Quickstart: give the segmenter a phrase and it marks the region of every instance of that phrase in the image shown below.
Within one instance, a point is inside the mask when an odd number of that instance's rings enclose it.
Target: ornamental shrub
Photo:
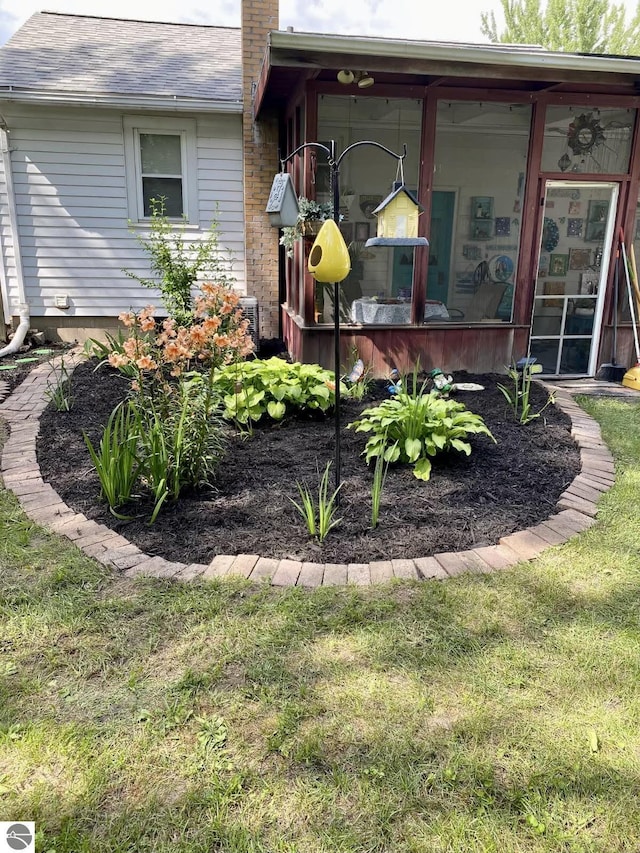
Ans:
[[[364,410],[359,418],[347,426],[358,432],[372,433],[365,446],[364,454],[367,462],[382,455],[386,462],[405,462],[413,465],[414,476],[424,481],[429,480],[432,466],[430,458],[453,449],[471,455],[471,446],[466,439],[473,434],[483,434],[495,440],[481,417],[468,411],[462,403],[443,398],[436,394],[424,394],[426,384],[418,389],[414,374],[413,391],[400,390],[391,399],[383,401],[380,405]]]
[[[223,417],[243,425],[254,423],[265,417],[278,421],[297,412],[314,411],[326,412],[335,403],[334,373],[314,364],[289,363],[282,359],[275,357],[265,360],[258,359],[229,365],[216,372],[215,385],[222,396],[224,407]]]

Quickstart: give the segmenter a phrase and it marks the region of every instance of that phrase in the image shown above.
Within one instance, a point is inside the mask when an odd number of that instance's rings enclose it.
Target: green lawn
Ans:
[[[0,819],[37,821],[39,851],[107,853],[141,852],[318,853],[404,853],[549,851],[638,852],[640,840],[640,405],[590,399],[584,406],[598,418],[618,463],[619,483],[602,501],[599,523],[588,532],[530,564],[490,576],[469,576],[443,583],[405,583],[370,589],[276,590],[235,582],[182,585],[158,581],[132,582],[115,577],[59,539],[28,523],[12,497],[0,490]]]

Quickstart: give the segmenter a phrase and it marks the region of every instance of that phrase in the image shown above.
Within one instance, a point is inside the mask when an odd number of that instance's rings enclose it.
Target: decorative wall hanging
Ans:
[[[583,248],[571,248],[569,254],[569,270],[583,270],[588,269],[591,265],[591,250]]]
[[[569,201],[568,214],[570,216],[577,216],[581,214],[581,202],[577,201]]]
[[[606,140],[604,129],[592,112],[582,114],[572,121],[568,128],[567,137],[567,145],[575,155],[583,155],[591,153],[593,149],[603,144]]]
[[[464,258],[470,260],[480,260],[482,257],[482,249],[478,246],[470,244],[463,245],[462,253]]]
[[[547,295],[551,294],[554,295],[563,295],[565,291],[566,282],[550,282],[548,281],[544,283],[544,294]],[[555,307],[562,308],[563,304],[563,299],[545,299],[543,304],[547,307]]]
[[[499,255],[490,259],[489,264],[489,273],[493,281],[504,283],[508,281],[512,276],[514,272],[514,262],[508,255]]]
[[[365,217],[368,219],[373,219],[373,211],[383,200],[383,195],[359,195],[359,203],[360,209]]]
[[[495,232],[496,236],[509,236],[511,229],[511,222],[510,217],[496,217],[495,222]]]
[[[557,246],[559,241],[560,235],[558,227],[554,220],[549,217],[545,217],[543,226],[542,243],[543,248],[548,252],[552,252]]]
[[[549,277],[558,277],[565,276],[567,272],[569,258],[568,254],[551,254],[549,265]]]
[[[582,237],[583,231],[583,226],[584,220],[581,218],[569,218],[567,224],[567,237]]]

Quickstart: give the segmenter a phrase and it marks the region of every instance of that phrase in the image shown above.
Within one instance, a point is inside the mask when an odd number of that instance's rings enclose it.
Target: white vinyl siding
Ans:
[[[124,274],[125,269],[147,277],[149,273],[148,259],[135,237],[147,233],[140,224],[131,232],[125,154],[124,116],[117,111],[77,108],[59,109],[14,106],[2,110],[11,132],[12,161],[26,291],[32,316],[63,317],[111,317],[128,308],[139,309],[150,303],[160,305],[156,292],[143,288]],[[231,250],[234,261],[233,273],[240,291],[245,290],[241,134],[241,116],[216,115],[192,117],[194,132],[190,166],[198,216],[185,233],[189,242],[204,238],[214,217],[220,225],[220,245]],[[0,179],[0,225],[11,314],[15,314],[18,300],[3,183]],[[173,117],[154,116],[151,124],[172,130]],[[70,309],[55,309],[55,294],[67,294]]]

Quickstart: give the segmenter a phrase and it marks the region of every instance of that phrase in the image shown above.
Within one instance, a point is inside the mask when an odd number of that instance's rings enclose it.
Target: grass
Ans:
[[[0,490],[0,814],[4,820],[36,820],[39,851],[61,853],[206,853],[465,853],[469,851],[615,853],[638,850],[640,762],[640,609],[640,517],[637,500],[640,472],[640,405],[591,399],[583,404],[599,421],[618,462],[619,482],[603,500],[598,526],[531,563],[495,575],[462,577],[445,583],[397,584],[379,588],[277,589],[252,587],[242,581],[183,585],[151,580],[130,582],[107,572],[58,538],[29,523],[9,494]]]

